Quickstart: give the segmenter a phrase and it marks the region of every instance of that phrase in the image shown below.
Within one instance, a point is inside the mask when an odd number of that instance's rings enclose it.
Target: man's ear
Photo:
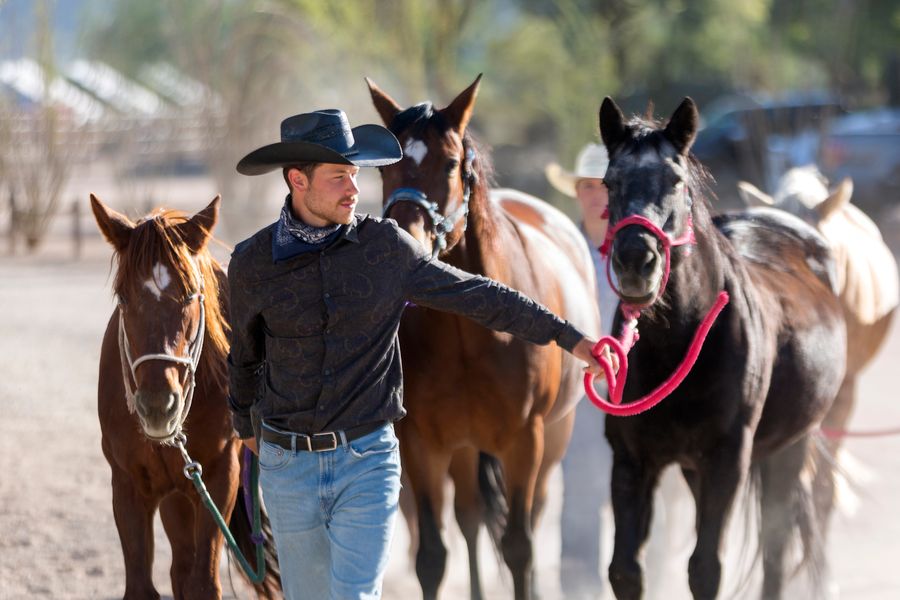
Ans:
[[[288,169],[288,179],[292,188],[304,192],[308,190],[310,182],[308,176],[302,170],[295,168]]]

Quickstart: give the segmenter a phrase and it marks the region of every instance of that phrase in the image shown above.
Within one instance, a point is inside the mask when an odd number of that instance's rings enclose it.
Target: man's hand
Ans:
[[[258,452],[257,441],[255,437],[248,438],[244,438],[241,440],[245,446],[249,448],[253,454],[258,456]]]
[[[596,344],[596,340],[592,340],[588,338],[583,338],[573,349],[572,354],[577,358],[587,363],[587,365],[584,369],[585,372],[590,373],[601,379],[605,379],[605,373],[599,362],[592,353],[592,349]],[[612,364],[614,372],[617,372],[619,367],[617,356],[610,353],[608,345],[603,348],[603,354],[606,360]]]

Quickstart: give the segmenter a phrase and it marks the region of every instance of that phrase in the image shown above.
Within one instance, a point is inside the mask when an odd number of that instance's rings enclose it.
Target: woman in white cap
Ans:
[[[609,486],[612,454],[604,435],[604,414],[586,400],[578,404],[573,435],[566,455],[562,462],[564,489],[561,523],[561,550],[560,581],[565,599],[576,600],[600,597],[605,583],[600,571],[601,557],[601,509],[609,502],[610,492]],[[602,335],[609,334],[618,301],[606,278],[604,265],[598,249],[605,239],[608,222],[607,210],[608,192],[603,180],[609,161],[604,145],[590,143],[578,153],[574,172],[567,171],[555,163],[547,165],[545,172],[549,181],[558,191],[577,200],[581,214],[581,229],[590,248],[597,275],[597,295],[600,308]]]

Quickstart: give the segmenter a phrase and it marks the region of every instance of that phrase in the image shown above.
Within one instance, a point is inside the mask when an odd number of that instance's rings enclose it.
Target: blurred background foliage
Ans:
[[[363,78],[368,76],[404,106],[428,99],[443,107],[480,73],[484,74],[472,128],[493,149],[499,183],[552,197],[541,169],[551,159],[570,166],[579,147],[598,135],[597,110],[603,97],[610,94],[625,110],[643,114],[651,103],[666,116],[684,95],[692,95],[702,108],[727,94],[773,94],[801,90],[825,90],[850,108],[900,104],[898,73],[900,66],[900,5],[894,0],[507,0],[486,1],[464,0],[152,0],[37,0],[30,11],[14,0],[1,4],[0,56],[28,55],[53,72],[74,59],[99,60],[138,82],[147,82],[147,68],[167,64],[202,85],[203,97],[190,108],[206,137],[201,162],[226,196],[235,220],[250,210],[260,185],[255,179],[237,177],[233,167],[242,154],[274,139],[281,117],[329,105],[346,109],[353,123],[377,121]],[[70,19],[68,45],[56,44],[50,57],[47,45],[24,20],[37,19],[41,12]]]

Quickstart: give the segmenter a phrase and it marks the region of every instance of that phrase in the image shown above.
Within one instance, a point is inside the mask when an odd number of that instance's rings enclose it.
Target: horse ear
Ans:
[[[367,84],[375,107],[385,125],[389,127],[394,117],[402,111],[402,107],[387,94],[382,90],[370,79],[366,76],[365,80]]]
[[[694,141],[699,124],[699,113],[693,100],[689,97],[685,97],[670,119],[664,131],[665,136],[672,142],[679,154],[686,155]]]
[[[461,135],[465,132],[466,128],[471,117],[482,74],[479,74],[473,83],[462,92],[445,108],[441,111],[445,116],[452,127]]]
[[[621,110],[612,99],[608,95],[602,102],[599,113],[599,122],[601,137],[605,145],[610,156],[614,155],[616,151],[626,139],[625,117]]]
[[[826,218],[837,211],[850,202],[854,187],[852,179],[848,178],[844,178],[833,192],[829,196],[828,198],[815,207],[822,219]]]
[[[182,238],[194,255],[204,248],[211,237],[212,231],[217,223],[221,199],[221,195],[217,195],[208,206],[197,213],[190,219],[176,226]]]
[[[739,181],[737,185],[739,196],[747,207],[771,206],[775,203],[773,198],[749,182],[743,181]]]
[[[105,206],[94,194],[90,194],[90,200],[93,214],[101,232],[117,252],[121,252],[128,244],[130,235],[134,228],[134,224],[125,216]]]

